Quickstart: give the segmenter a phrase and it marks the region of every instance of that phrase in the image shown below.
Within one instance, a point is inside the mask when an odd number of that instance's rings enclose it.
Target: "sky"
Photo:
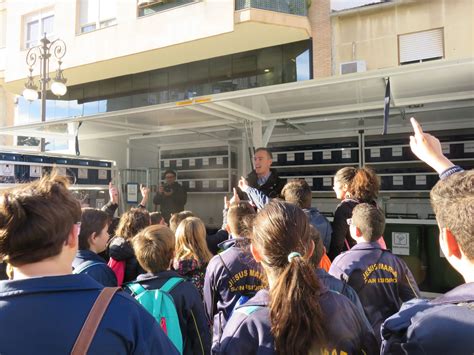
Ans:
[[[331,0],[331,9],[334,10],[340,10],[348,8],[351,8],[359,6],[366,4],[378,2],[381,2],[381,0]]]

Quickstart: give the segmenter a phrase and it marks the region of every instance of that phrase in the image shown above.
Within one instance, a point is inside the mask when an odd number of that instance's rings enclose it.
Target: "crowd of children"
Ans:
[[[443,353],[474,354],[474,277],[474,175],[472,171],[464,172],[444,157],[437,139],[423,131],[413,118],[414,133],[409,142],[413,152],[437,171],[441,179],[430,194],[440,229],[440,245],[448,260],[465,278],[466,284],[435,300],[423,300],[413,276],[405,263],[386,249],[383,239],[386,218],[376,202],[380,185],[378,178],[370,168],[342,168],[334,177],[334,190],[340,201],[332,224],[312,205],[311,189],[304,180],[289,181],[281,191],[281,199],[269,196],[242,178],[232,198],[224,202],[222,230],[208,236],[204,223],[191,210],[172,214],[168,225],[160,213],[149,213],[145,208],[149,190],[142,186],[143,203],[113,219],[119,198],[117,188],[110,186],[110,200],[103,211],[81,207],[68,190],[68,180],[54,175],[0,193],[0,255],[9,266],[9,280],[0,281],[0,354],[42,353],[137,354],[431,354]],[[259,152],[265,159],[267,150],[260,148]]]

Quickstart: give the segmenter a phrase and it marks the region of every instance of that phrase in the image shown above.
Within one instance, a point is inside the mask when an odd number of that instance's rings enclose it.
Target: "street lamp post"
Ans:
[[[49,75],[49,61],[52,55],[58,62],[58,69],[51,85],[51,91],[58,96],[62,96],[67,93],[67,88],[65,84],[67,80],[63,77],[63,70],[61,69],[62,59],[66,53],[66,43],[59,38],[51,42],[47,38],[45,33],[43,38],[39,41],[42,43],[29,49],[26,57],[26,61],[29,71],[28,79],[25,85],[23,95],[27,100],[32,101],[38,99],[38,88],[35,84],[33,77],[33,67],[36,63],[38,58],[40,63],[40,75],[41,113],[41,122],[46,122],[46,97],[49,83],[51,79]],[[45,152],[45,139],[41,137],[40,146],[40,151]]]

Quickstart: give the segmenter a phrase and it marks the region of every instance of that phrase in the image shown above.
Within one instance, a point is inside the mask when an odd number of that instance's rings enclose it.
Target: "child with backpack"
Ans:
[[[81,227],[79,235],[79,247],[72,265],[75,274],[86,274],[105,286],[113,287],[117,286],[117,280],[115,274],[102,257],[97,255],[105,250],[109,239],[108,229],[110,217],[103,211],[91,208],[82,208]]]
[[[175,238],[172,231],[168,227],[161,225],[152,225],[143,230],[133,238],[132,244],[137,260],[146,273],[138,276],[135,282],[129,283],[125,286],[132,294],[154,317],[174,344],[182,354],[210,354],[210,334],[208,324],[200,295],[194,285],[170,269],[175,249]]]
[[[198,290],[202,297],[204,281],[204,277],[207,265],[212,256],[207,246],[206,239],[206,231],[205,226],[201,219],[194,217],[189,217],[180,222],[175,233],[176,241],[176,247],[173,268],[178,274],[191,280]]]
[[[265,277],[263,271],[251,256],[247,229],[245,219],[255,217],[255,210],[246,200],[231,204],[228,210],[226,228],[232,239],[219,245],[225,245],[226,249],[211,259],[206,271],[204,286],[204,301],[208,317],[213,323],[213,343],[217,342],[221,335],[225,325],[237,303],[242,302],[249,298],[265,286]]]
[[[321,285],[309,260],[314,248],[311,238],[308,218],[300,208],[292,204],[274,200],[259,212],[253,224],[250,250],[256,261],[261,264],[268,278],[269,288],[258,291],[256,295],[245,304],[236,307],[225,328],[220,342],[213,346],[213,353],[232,354],[288,354],[363,353],[379,353],[373,332],[363,320],[355,306],[344,296],[328,290]]]
[[[352,237],[357,243],[352,249],[339,255],[332,263],[329,273],[339,279],[343,277],[358,294],[367,317],[379,342],[381,341],[380,328],[384,321],[399,310],[403,302],[419,296],[419,290],[412,274],[403,260],[392,254],[389,250],[383,249],[377,241],[383,235],[385,224],[385,218],[383,212],[373,204],[363,203],[358,205],[353,209],[352,218],[347,221]]]

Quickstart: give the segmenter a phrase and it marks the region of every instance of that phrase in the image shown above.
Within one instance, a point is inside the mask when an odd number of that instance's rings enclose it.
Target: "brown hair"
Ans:
[[[133,208],[126,212],[121,216],[119,224],[116,230],[116,236],[122,237],[126,240],[129,240],[135,236],[139,232],[143,229],[150,225],[150,218],[149,214],[145,209],[139,208]]]
[[[324,254],[324,245],[320,233],[314,226],[310,225],[310,236],[314,243],[314,251],[310,259],[310,261],[313,265],[314,267],[318,267]]]
[[[132,245],[137,259],[141,267],[148,272],[157,273],[168,269],[172,260],[175,248],[175,240],[174,233],[167,227],[163,225],[152,225],[139,232],[132,240]]]
[[[150,213],[150,224],[153,225],[159,224],[163,219],[162,213],[160,212],[154,212]]]
[[[236,203],[232,203],[229,208],[227,215],[227,223],[230,229],[231,234],[235,236],[244,237],[248,236],[249,232],[248,228],[247,217],[255,215],[255,210],[248,201],[241,201]]]
[[[273,200],[259,212],[254,222],[252,238],[252,243],[262,257],[262,264],[267,273],[271,273],[277,277],[276,282],[270,289],[270,308],[271,330],[275,340],[276,351],[280,354],[295,354],[308,353],[309,349],[323,348],[325,344],[324,316],[319,303],[321,288],[319,281],[315,275],[314,268],[307,259],[312,247],[308,218],[300,208],[292,204]],[[300,256],[289,259],[289,254],[296,251]]]
[[[12,189],[1,191],[0,196],[0,260],[3,256],[7,262],[14,266],[19,266],[40,261],[60,254],[63,246],[67,242],[70,231],[74,224],[79,222],[81,218],[80,204],[68,189],[68,180],[53,173],[51,176],[46,176],[33,182]]]
[[[79,237],[79,250],[89,250],[90,247],[89,238],[93,233],[99,234],[105,226],[108,226],[110,219],[109,215],[103,211],[91,208],[82,208],[81,227]]]
[[[355,198],[361,202],[371,202],[377,199],[380,187],[380,179],[372,169],[368,167],[357,168],[349,167],[341,168],[336,174],[334,179],[348,186],[348,193],[350,193],[351,197]]]
[[[440,180],[432,189],[430,195],[431,204],[435,213],[439,227],[448,229],[452,233],[459,245],[461,250],[469,260],[474,261],[474,170],[457,173],[444,180]]]
[[[180,223],[175,233],[176,239],[176,247],[175,260],[194,259],[201,265],[209,262],[209,260],[213,257],[207,246],[206,239],[206,231],[204,223],[198,217],[188,217]]]
[[[287,202],[297,205],[298,207],[306,209],[311,207],[312,195],[311,188],[305,180],[297,179],[299,180],[292,180],[287,183],[283,188],[281,194],[284,200]]]
[[[273,156],[271,151],[267,148],[263,147],[260,147],[255,150],[255,153],[262,151],[266,152],[268,156],[269,159],[273,159]]]
[[[368,242],[374,242],[378,240],[383,234],[385,227],[385,217],[383,211],[379,208],[373,205],[366,203],[362,203],[355,206],[352,212],[352,224],[359,228],[362,234],[364,240]]]
[[[169,223],[169,227],[175,234],[180,222],[189,217],[194,217],[194,216],[193,212],[187,210],[172,214]]]

